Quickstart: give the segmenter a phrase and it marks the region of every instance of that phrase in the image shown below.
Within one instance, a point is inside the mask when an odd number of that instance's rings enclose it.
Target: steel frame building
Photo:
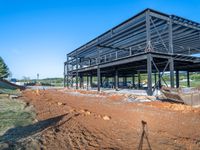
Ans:
[[[64,86],[68,87],[73,85],[73,78],[75,78],[76,88],[83,87],[83,77],[87,78],[87,87],[92,84],[92,77],[97,76],[97,88],[99,92],[102,85],[102,78],[113,77],[116,89],[118,89],[119,83],[119,77],[122,77],[126,83],[126,77],[132,77],[133,85],[136,76],[139,84],[140,82],[140,73],[147,73],[147,94],[152,95],[156,88],[161,88],[161,81],[167,85],[163,77],[165,72],[169,72],[170,80],[169,86],[174,87],[179,87],[179,71],[187,71],[188,87],[189,85],[189,72],[195,72],[200,70],[200,58],[194,55],[200,53],[200,24],[198,23],[178,16],[165,14],[151,9],[147,9],[129,19],[97,37],[91,41],[71,52],[67,54],[67,60],[64,64]],[[155,75],[155,83],[153,83],[153,75]],[[140,84],[136,87],[140,89]]]

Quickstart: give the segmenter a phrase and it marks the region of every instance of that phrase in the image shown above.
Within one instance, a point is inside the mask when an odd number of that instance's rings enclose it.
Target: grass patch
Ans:
[[[9,129],[15,127],[19,126],[23,126],[28,125],[32,123],[35,116],[35,113],[34,113],[32,108],[30,107],[26,107],[26,104],[20,100],[14,100],[7,98],[3,97],[2,98],[0,94],[0,97],[0,131],[0,135],[1,135]]]

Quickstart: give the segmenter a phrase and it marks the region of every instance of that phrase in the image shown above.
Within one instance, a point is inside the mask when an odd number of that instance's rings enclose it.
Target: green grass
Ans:
[[[32,123],[35,116],[35,114],[31,108],[29,107],[24,107],[26,106],[25,103],[19,100],[13,100],[5,97],[1,97],[1,94],[0,96],[0,131],[0,135],[1,135],[9,129],[15,127],[19,126],[23,126],[28,125]]]

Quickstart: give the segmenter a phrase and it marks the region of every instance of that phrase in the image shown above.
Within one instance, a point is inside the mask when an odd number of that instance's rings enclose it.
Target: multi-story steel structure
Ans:
[[[168,84],[172,87],[179,87],[179,71],[187,71],[188,87],[189,85],[189,72],[200,71],[200,59],[195,55],[200,53],[200,24],[198,23],[178,16],[165,14],[151,9],[147,9],[129,19],[97,37],[91,41],[71,52],[67,54],[67,60],[64,64],[64,76],[65,86],[72,86],[75,80],[76,89],[83,86],[83,79],[87,79],[87,86],[92,85],[92,77],[97,78],[97,88],[99,91],[103,83],[109,77],[113,77],[114,81],[114,87],[117,89],[119,85],[119,77],[123,77],[126,84],[126,77],[132,77],[133,86],[136,78],[138,83],[136,88],[140,88],[140,73],[147,73],[147,91],[148,95],[152,95],[156,88],[161,88],[161,83]],[[170,82],[166,83],[163,76],[167,71],[170,77]]]

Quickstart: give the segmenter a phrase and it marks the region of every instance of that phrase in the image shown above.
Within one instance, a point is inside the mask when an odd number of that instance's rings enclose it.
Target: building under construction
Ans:
[[[200,24],[196,22],[174,15],[169,15],[151,9],[147,9],[120,24],[73,51],[67,54],[67,60],[64,64],[64,85],[69,87],[74,85],[77,89],[83,87],[86,83],[86,87],[96,87],[99,92],[102,87],[106,87],[106,83],[108,83],[108,79],[112,78],[112,86],[116,89],[128,86],[127,78],[131,79],[132,88],[147,90],[147,95],[152,95],[154,91],[164,85],[171,87],[179,87],[179,71],[187,71],[187,83],[190,87],[189,73],[199,71],[200,69],[200,58],[196,57],[199,52],[200,54]],[[141,74],[146,74],[146,89],[140,84],[141,78]],[[163,77],[165,73],[169,74],[169,83]],[[122,78],[122,83],[118,80]]]

